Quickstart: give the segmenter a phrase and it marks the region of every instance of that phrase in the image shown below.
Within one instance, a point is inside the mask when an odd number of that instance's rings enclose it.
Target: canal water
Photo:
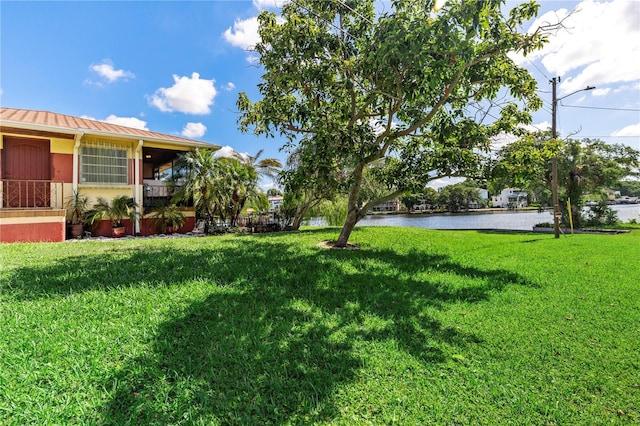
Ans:
[[[422,214],[376,215],[369,215],[360,221],[357,226],[392,226],[413,227],[435,229],[480,229],[525,230],[532,230],[533,226],[539,223],[546,222],[553,223],[552,212],[546,211],[540,213],[536,211],[510,211],[475,212],[464,213]],[[632,219],[640,220],[640,204],[633,204],[629,205],[617,205],[611,206],[613,210],[617,211],[619,220],[626,222]],[[322,223],[313,223],[320,225]]]

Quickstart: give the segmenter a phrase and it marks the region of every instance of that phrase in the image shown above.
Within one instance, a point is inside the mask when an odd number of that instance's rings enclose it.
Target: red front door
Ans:
[[[51,173],[50,162],[50,141],[46,140],[14,137],[5,136],[3,140],[2,170],[3,188],[3,201],[4,207],[22,208],[27,207],[48,207],[50,203],[50,177]]]

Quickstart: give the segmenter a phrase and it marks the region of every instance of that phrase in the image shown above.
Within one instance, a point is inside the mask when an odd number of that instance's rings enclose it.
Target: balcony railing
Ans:
[[[146,207],[162,206],[170,204],[172,198],[175,193],[181,187],[178,185],[172,185],[165,181],[149,179],[144,179],[143,184],[143,206]],[[178,205],[189,206],[193,206],[192,202],[186,202],[182,201]]]
[[[49,181],[43,180],[0,180],[0,208],[9,209],[23,209],[27,208],[34,209],[46,208],[63,209],[63,187],[62,182]]]

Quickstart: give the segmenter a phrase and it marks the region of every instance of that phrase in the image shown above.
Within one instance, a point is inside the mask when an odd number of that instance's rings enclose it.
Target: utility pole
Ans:
[[[554,208],[554,229],[555,239],[559,238],[560,234],[559,220],[561,216],[561,213],[559,207],[559,198],[558,191],[559,193],[558,170],[558,157],[556,153],[552,160],[552,192]],[[587,86],[586,88],[575,91],[557,99],[556,90],[557,82],[560,82],[560,77],[553,77],[550,81],[552,85],[552,138],[555,140],[557,136],[556,118],[557,114],[557,102],[576,93],[583,91],[588,91],[596,88],[593,86]]]
[[[559,219],[560,214],[559,205],[559,197],[558,193],[559,189],[558,178],[558,158],[556,153],[552,160],[552,192],[554,212],[554,233],[556,240],[560,235]],[[552,85],[552,138],[555,140],[557,136],[556,120],[557,112],[557,104],[556,87],[557,83],[560,79],[560,77],[553,77],[551,81]]]

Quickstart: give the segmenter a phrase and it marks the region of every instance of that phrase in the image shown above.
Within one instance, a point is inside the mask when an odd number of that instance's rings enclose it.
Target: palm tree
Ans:
[[[258,204],[261,192],[258,186],[260,176],[274,177],[280,172],[282,165],[280,161],[273,158],[259,159],[264,150],[259,150],[254,156],[234,153],[234,157],[237,161],[233,168],[233,173],[235,185],[231,201],[231,223],[233,227],[248,201],[254,201]]]
[[[173,179],[173,183],[176,188],[175,194],[172,200],[175,202],[192,200],[195,208],[202,216],[206,217],[209,221],[213,220],[220,209],[220,197],[218,185],[220,178],[220,168],[217,160],[214,154],[219,148],[206,148],[188,152],[180,156],[176,165],[177,172]]]
[[[272,158],[268,158],[260,160],[259,159],[263,152],[263,150],[259,150],[254,156],[247,155],[243,155],[235,153],[236,157],[243,164],[251,166],[257,173],[259,175],[271,177],[275,177],[282,169],[282,165],[280,161],[276,159]]]
[[[197,211],[211,221],[217,217],[231,226],[235,225],[248,200],[258,196],[258,189],[259,175],[274,176],[281,166],[279,161],[273,158],[260,160],[261,150],[254,156],[245,156],[235,153],[230,157],[218,157],[214,155],[217,149],[199,149],[184,154],[180,157],[177,167],[178,172],[174,182],[177,188],[174,202],[192,199]]]

